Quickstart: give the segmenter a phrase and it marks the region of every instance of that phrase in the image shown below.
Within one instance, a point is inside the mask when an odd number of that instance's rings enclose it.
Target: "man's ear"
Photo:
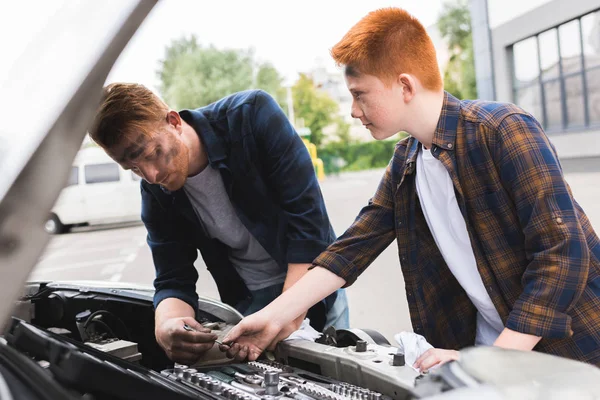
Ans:
[[[181,125],[181,118],[178,112],[173,110],[171,110],[167,113],[166,118],[166,122],[176,128],[179,128]]]
[[[414,97],[416,93],[417,83],[415,77],[409,74],[403,73],[398,76],[398,83],[401,88],[404,98],[404,102],[408,102]]]

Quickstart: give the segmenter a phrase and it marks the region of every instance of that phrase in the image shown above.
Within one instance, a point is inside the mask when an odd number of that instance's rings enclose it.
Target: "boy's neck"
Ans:
[[[415,123],[409,133],[417,140],[427,148],[431,147],[435,133],[441,114],[444,98],[444,92],[443,91],[428,91],[422,92],[414,105],[414,119]]]

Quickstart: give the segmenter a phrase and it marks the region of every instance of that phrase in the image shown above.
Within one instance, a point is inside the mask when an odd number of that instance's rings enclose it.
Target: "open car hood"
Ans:
[[[155,4],[155,0],[112,0],[99,2],[68,2],[49,20],[48,24],[29,46],[14,65],[0,89],[0,106],[5,116],[0,132],[0,253],[0,321],[5,324],[15,301],[49,238],[43,229],[43,224],[66,181],[73,160],[79,149],[99,102],[102,87],[114,63],[126,45]]]

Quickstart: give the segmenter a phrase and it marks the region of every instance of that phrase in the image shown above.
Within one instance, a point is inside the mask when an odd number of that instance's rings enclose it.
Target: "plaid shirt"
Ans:
[[[514,105],[479,101],[460,101],[446,92],[442,112],[434,135],[431,152],[446,167],[453,182],[459,207],[464,217],[482,281],[506,328],[542,337],[535,350],[572,358],[600,365],[600,243],[587,217],[575,200],[563,176],[556,152],[538,122],[529,114]],[[456,349],[474,345],[476,325],[476,309],[447,266],[431,234],[418,200],[415,182],[415,167],[420,144],[411,136],[397,143],[394,155],[374,196],[362,210],[351,227],[313,262],[343,277],[349,286],[396,237],[413,329],[423,335],[432,345],[439,348]]]

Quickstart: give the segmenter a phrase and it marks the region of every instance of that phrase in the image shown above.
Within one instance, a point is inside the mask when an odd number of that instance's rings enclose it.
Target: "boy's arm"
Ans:
[[[515,333],[547,338],[559,338],[572,336],[570,310],[579,299],[585,287],[588,273],[589,253],[585,235],[579,221],[577,212],[554,149],[537,121],[529,115],[516,113],[506,117],[500,125],[497,134],[491,138],[493,155],[503,186],[513,199],[524,238],[523,248],[527,251],[529,262],[522,277],[523,291],[515,303],[506,323],[506,329],[496,344],[513,347],[517,341],[526,347],[537,344],[535,338],[520,336]]]
[[[313,268],[281,295],[262,310],[246,318],[230,331],[224,341],[236,341],[234,348],[228,350],[228,356],[241,360],[247,356],[251,360],[256,359],[273,341],[287,325],[313,305],[342,286],[351,284],[391,242],[395,238],[393,198],[394,193],[391,175],[393,159],[389,165],[374,196],[362,210],[350,228],[335,242],[313,262]]]
[[[510,349],[513,349],[525,351],[529,351],[533,349],[541,339],[541,337],[522,333],[506,328],[503,331],[494,343],[494,346]]]

